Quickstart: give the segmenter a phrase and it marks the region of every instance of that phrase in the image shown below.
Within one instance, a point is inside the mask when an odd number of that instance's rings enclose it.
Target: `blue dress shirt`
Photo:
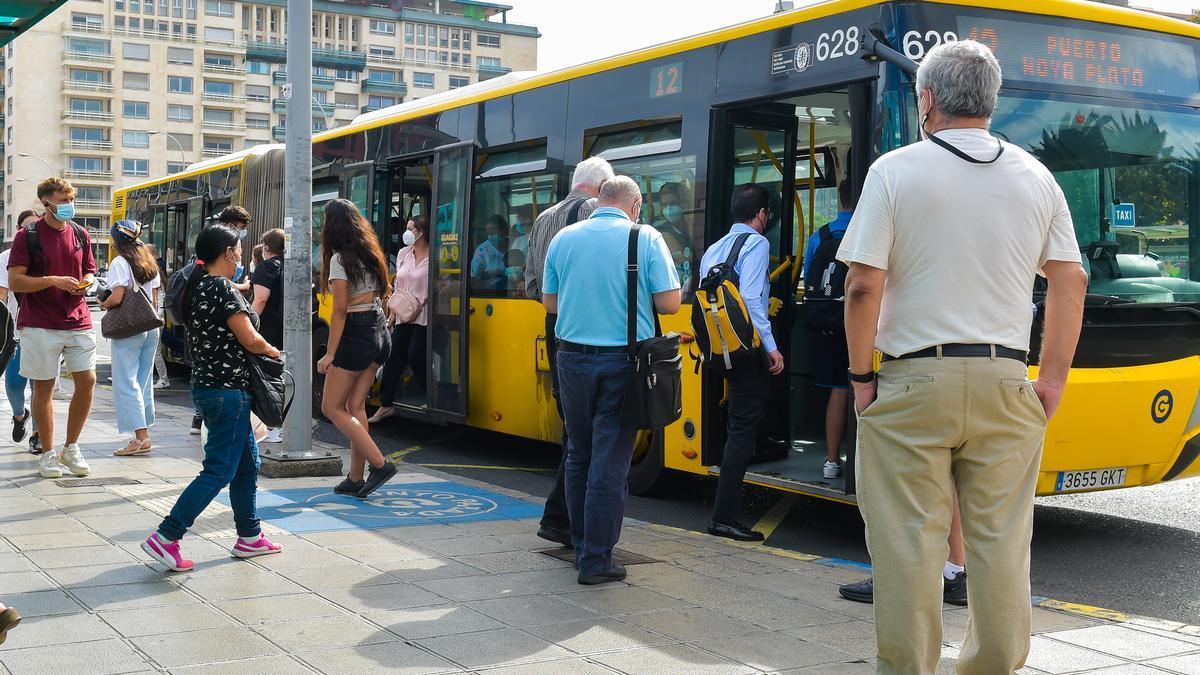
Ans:
[[[746,308],[767,352],[778,350],[768,317],[768,308],[770,288],[768,277],[770,245],[767,239],[748,225],[737,223],[732,226],[729,233],[712,245],[704,254],[701,260],[701,279],[707,276],[712,267],[725,261],[729,254],[736,236],[743,233],[750,234],[733,266],[739,277],[739,290]]]

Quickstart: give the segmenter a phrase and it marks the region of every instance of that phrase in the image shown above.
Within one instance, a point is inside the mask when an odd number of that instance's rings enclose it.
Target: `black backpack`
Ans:
[[[827,224],[818,230],[819,243],[811,259],[809,267],[809,277],[805,279],[804,307],[807,327],[810,331],[822,333],[844,333],[844,306],[845,284],[848,266],[836,258],[843,234],[834,234]]]
[[[45,269],[45,263],[44,252],[37,229],[37,220],[24,227],[26,238],[26,245],[30,260],[30,264],[27,270],[32,276],[43,276]],[[84,242],[89,237],[84,227],[73,221],[68,221],[69,226],[73,229],[75,240],[74,251],[81,250]],[[35,270],[34,263],[40,263],[41,269]]]
[[[189,311],[187,306],[188,300],[187,294],[188,286],[188,280],[196,263],[192,262],[187,264],[173,274],[168,281],[164,297],[164,313],[166,317],[173,325],[185,326]]]

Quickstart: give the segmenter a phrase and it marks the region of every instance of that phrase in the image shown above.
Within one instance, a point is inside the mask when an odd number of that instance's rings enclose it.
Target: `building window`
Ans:
[[[203,92],[207,95],[214,95],[226,97],[232,97],[234,94],[234,83],[217,81],[205,80],[203,84]]]
[[[204,33],[206,40],[230,43],[234,42],[234,29],[220,28],[206,26]]]
[[[94,30],[99,31],[102,27],[103,18],[99,15],[77,13],[73,13],[71,17],[72,28],[77,30],[81,29],[86,30]]]
[[[395,48],[375,45],[369,45],[369,52],[370,55],[394,58],[396,54]]]
[[[405,22],[404,27],[404,40],[405,44],[414,44],[414,24]]]
[[[126,17],[118,15],[119,16],[114,16],[114,27],[117,29],[124,29],[126,22]]]
[[[453,49],[460,49],[460,31],[457,29],[452,29],[450,37],[450,47]]]
[[[416,88],[423,88],[430,89],[434,88],[434,73],[413,72],[413,86]]]
[[[472,47],[472,38],[471,31],[464,30],[462,35],[463,35],[462,49],[466,51],[470,51]]]
[[[390,36],[394,36],[396,33],[396,23],[393,21],[380,20],[376,19],[370,19],[369,32],[373,34]]]
[[[193,50],[185,48],[172,47],[168,47],[168,63],[184,65],[192,65],[194,62],[194,57]]]
[[[133,119],[148,119],[148,103],[135,101],[123,101],[123,117]]]
[[[500,41],[501,39],[499,34],[478,33],[477,36],[477,44],[481,46],[499,48],[501,45]]]
[[[168,91],[172,93],[178,93],[189,94],[193,93],[193,78],[181,76],[169,76],[168,81]]]
[[[129,148],[149,148],[149,136],[147,132],[143,131],[129,130],[122,131],[122,147]]]
[[[449,53],[445,51],[440,51],[438,56],[439,56],[438,60],[444,64],[449,62]]]
[[[102,143],[106,141],[105,130],[94,128],[70,128],[70,139],[72,143]]]
[[[193,136],[190,134],[181,134],[169,133],[167,149],[179,151],[180,149],[188,151],[192,150],[193,146]]]
[[[247,149],[268,143],[267,141],[254,139],[246,139],[243,146]]]
[[[105,81],[103,72],[71,68],[70,73],[70,80],[76,82],[83,82],[99,84]]]
[[[224,17],[234,17],[234,3],[230,0],[205,0],[205,15]]]
[[[259,74],[266,75],[270,73],[270,64],[263,61],[255,61],[251,60],[246,62],[247,72],[251,74]]]
[[[444,48],[449,46],[449,28],[444,26],[440,28],[439,35],[440,35],[439,46]]]
[[[335,93],[335,109],[353,110],[357,108],[359,103],[359,97],[355,94]]]
[[[94,55],[106,55],[110,54],[110,43],[106,41],[74,38],[68,38],[67,45],[68,52],[73,52]]]
[[[416,49],[416,60],[419,62],[426,62],[426,50],[422,49]]]
[[[410,47],[406,47],[404,50],[404,58],[410,61],[415,59],[415,52],[414,48]]]
[[[72,98],[70,101],[70,110],[78,112],[88,112],[99,113],[104,112],[102,101],[93,99],[84,99]],[[9,126],[10,132],[13,127]]]
[[[336,80],[344,82],[359,82],[359,72],[354,70],[349,70],[337,69],[335,76]]]
[[[270,116],[262,114],[246,114],[245,120],[247,128],[270,128]]]
[[[458,76],[449,76],[449,83],[450,89],[454,89],[464,87],[470,84],[470,81],[468,77]]]
[[[127,158],[122,160],[122,173],[126,176],[148,176],[148,159],[129,159]]]
[[[426,43],[426,27],[422,24],[417,24],[416,27],[416,44],[423,47]]]
[[[125,11],[125,0],[114,0],[114,9],[117,11]]]
[[[234,112],[226,110],[218,110],[205,108],[203,112],[203,120],[206,122],[214,122],[227,125],[232,125],[234,121]]]
[[[123,43],[123,58],[130,60],[137,60],[146,61],[150,59],[150,45],[133,43]]]
[[[188,163],[184,162],[174,162],[168,161],[166,169],[167,173],[170,174],[182,173],[187,169]]]
[[[204,152],[207,154],[224,154],[232,151],[232,140],[226,139],[206,139],[204,142]]]
[[[462,54],[462,62],[464,66],[471,66],[471,54]]]
[[[246,98],[251,101],[268,101],[270,98],[270,87],[262,85],[251,85],[247,84],[245,88]]]
[[[173,105],[168,105],[167,119],[171,121],[191,122],[193,119],[193,107],[185,105]]]
[[[368,73],[368,81],[385,82],[395,82],[400,81],[397,71],[371,69]]]
[[[127,72],[123,74],[123,88],[127,90],[138,90],[149,91],[149,74],[145,73],[139,73]]]
[[[204,64],[207,65],[220,66],[230,68],[234,67],[234,60],[232,56],[222,55],[217,55],[206,53],[204,55]]]
[[[183,0],[172,0],[172,16],[175,18],[183,18]]]
[[[86,173],[99,173],[104,171],[104,161],[100,158],[89,158],[73,157],[69,159],[69,166],[71,171]]]
[[[368,106],[375,108],[382,108],[389,107],[396,104],[396,100],[394,97],[382,96],[375,96],[373,95],[368,97]]]
[[[76,200],[83,202],[102,202],[107,200],[106,189],[99,187],[79,187],[76,191]]]
[[[193,20],[197,18],[197,0],[186,0],[186,7],[185,18]]]
[[[493,57],[480,57],[478,60],[478,67],[483,68],[500,69],[502,68],[501,59]]]

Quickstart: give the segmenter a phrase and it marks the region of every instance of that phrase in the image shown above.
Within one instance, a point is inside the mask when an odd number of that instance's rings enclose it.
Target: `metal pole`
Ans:
[[[312,338],[311,289],[313,281],[311,257],[311,230],[312,58],[311,42],[312,0],[287,0],[287,71],[290,88],[286,126],[286,193],[284,228],[287,238],[284,266],[284,334],[285,358],[295,381],[293,404],[284,425],[283,457],[289,459],[312,458]]]
[[[58,176],[59,172],[47,159],[35,154],[24,152],[20,152],[17,156],[36,159],[45,164],[50,171],[52,176]]]

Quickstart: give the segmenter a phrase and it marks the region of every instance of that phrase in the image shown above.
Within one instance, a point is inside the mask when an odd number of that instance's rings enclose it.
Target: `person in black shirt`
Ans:
[[[189,278],[184,300],[192,360],[191,395],[209,431],[201,473],[188,485],[158,529],[141,544],[144,551],[173,571],[188,571],[194,566],[180,552],[180,538],[223,488],[228,486],[238,539],[232,550],[233,557],[246,558],[282,551],[280,546],[263,537],[255,506],[259,456],[250,420],[251,402],[246,361],[247,353],[279,358],[280,352],[257,332],[258,317],[231,281],[242,256],[238,235],[228,227],[217,225],[202,230],[196,241],[197,260]]]
[[[260,317],[260,332],[267,341],[278,349],[283,349],[283,272],[282,263],[284,251],[284,230],[278,228],[267,231],[262,237],[261,243],[255,247],[255,251],[261,251],[262,260],[255,265],[251,278],[253,293],[252,307]],[[263,438],[262,443],[283,443],[281,428],[268,428],[267,435]]]

